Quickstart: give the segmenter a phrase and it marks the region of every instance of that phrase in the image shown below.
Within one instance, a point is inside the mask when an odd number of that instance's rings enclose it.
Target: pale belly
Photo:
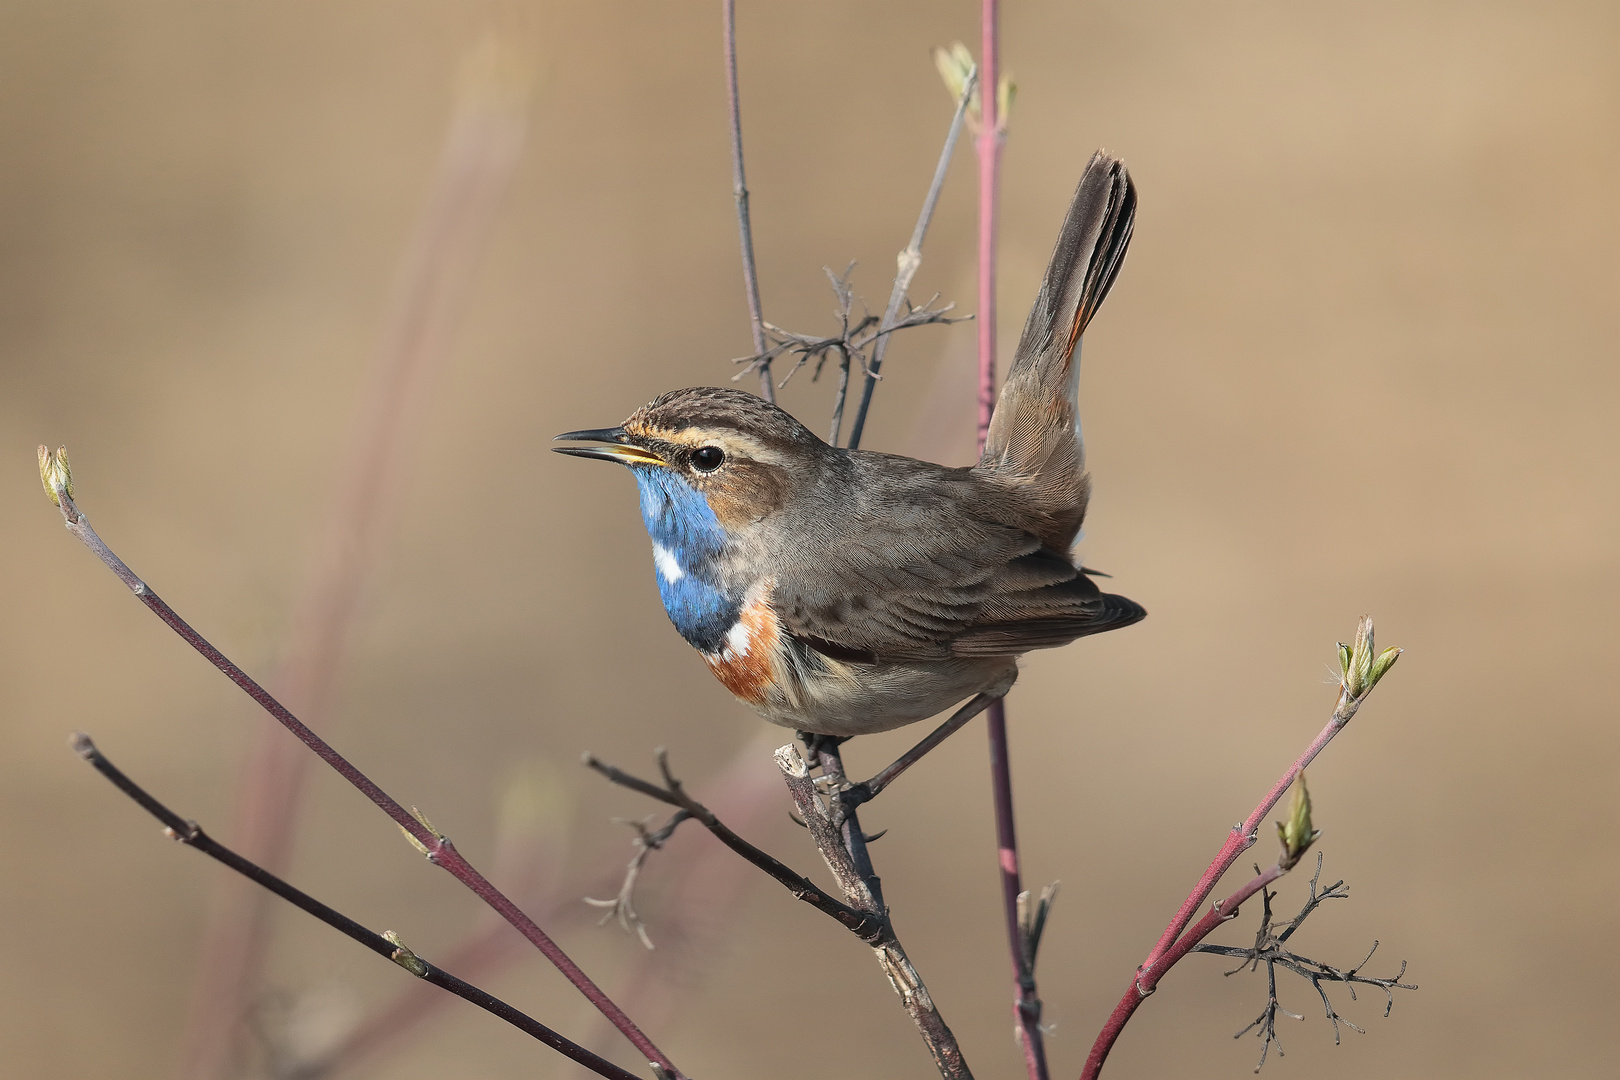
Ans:
[[[887,731],[936,716],[977,693],[993,690],[1003,693],[1017,677],[1016,661],[1009,656],[910,664],[894,663],[862,664],[834,660],[788,640],[782,647],[743,657],[729,651],[705,656],[716,676],[733,694],[771,722],[790,729],[843,737]]]
[[[935,716],[983,690],[1004,692],[1018,676],[1015,657],[989,657],[928,662],[863,664],[837,660],[814,651],[781,632],[774,612],[767,601],[768,581],[748,601],[717,651],[701,653],[713,672],[726,688],[772,723],[791,729],[843,737],[887,731]]]

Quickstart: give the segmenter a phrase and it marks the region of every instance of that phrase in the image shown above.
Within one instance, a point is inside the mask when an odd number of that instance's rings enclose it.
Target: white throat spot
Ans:
[[[740,618],[728,632],[726,638],[728,658],[748,656],[751,644],[751,630]]]
[[[676,583],[686,575],[673,553],[661,544],[654,543],[653,552],[656,568],[659,574],[670,584]]]

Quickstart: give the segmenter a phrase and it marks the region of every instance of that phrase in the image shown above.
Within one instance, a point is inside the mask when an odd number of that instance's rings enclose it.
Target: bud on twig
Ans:
[[[1375,655],[1373,620],[1369,614],[1360,618],[1354,645],[1338,644],[1338,652],[1345,696],[1352,701],[1357,701],[1366,695],[1395,663],[1404,650],[1393,647]]]
[[[426,817],[417,807],[413,806],[411,810],[412,816],[428,830],[441,844],[447,839],[444,834],[438,831]],[[400,830],[410,844],[426,857],[433,858],[434,853],[414,835],[400,825]]]
[[[963,43],[955,42],[948,48],[936,46],[932,51],[934,63],[952,99],[959,99],[970,80],[975,79],[977,68],[971,53]],[[1010,111],[1016,96],[1016,86],[1007,75],[999,80],[997,91],[997,130],[1005,133]],[[967,125],[976,133],[982,129],[982,114],[979,85],[975,84],[972,88],[967,110]]]
[[[1017,90],[1016,85],[1009,76],[1002,76],[999,82],[997,94],[997,108],[998,128],[1004,132],[1007,127],[1011,109],[1015,99]]]
[[[41,480],[46,493],[54,505],[61,506],[60,494],[65,493],[70,499],[74,493],[71,471],[65,446],[59,448],[53,453],[46,445],[39,445],[38,454]]]
[[[1297,774],[1286,822],[1280,820],[1276,823],[1279,837],[1283,849],[1278,861],[1279,867],[1284,870],[1291,869],[1320,835],[1320,830],[1313,829],[1312,816],[1312,806],[1303,770]]]
[[[420,978],[426,977],[429,969],[427,964],[405,945],[395,931],[387,930],[382,935],[388,942],[396,947],[390,957],[395,963],[409,971],[414,975]]]
[[[1042,888],[1038,899],[1032,904],[1029,890],[1021,891],[1017,897],[1016,910],[1023,950],[1026,974],[1033,974],[1040,944],[1052,905],[1059,888],[1059,882],[1054,882]]]
[[[932,54],[935,65],[952,99],[959,99],[975,67],[972,55],[962,42],[958,41],[948,48],[939,46],[933,47]],[[976,86],[969,101],[969,113],[976,125],[981,110]]]

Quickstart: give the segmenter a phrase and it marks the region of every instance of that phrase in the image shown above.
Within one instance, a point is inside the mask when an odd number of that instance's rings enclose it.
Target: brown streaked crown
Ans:
[[[713,512],[726,528],[736,528],[758,521],[782,508],[797,478],[826,465],[828,456],[839,453],[785,411],[750,393],[730,388],[696,387],[666,393],[632,414],[622,426],[627,442],[642,445],[682,472],[688,482],[704,493]],[[724,452],[724,463],[711,471],[693,468],[695,453],[709,445]]]
[[[788,454],[821,451],[828,445],[788,413],[750,393],[732,388],[694,387],[667,392],[636,411],[622,425],[628,435],[649,439],[688,442],[690,433],[701,431],[734,432],[744,436],[766,449]]]

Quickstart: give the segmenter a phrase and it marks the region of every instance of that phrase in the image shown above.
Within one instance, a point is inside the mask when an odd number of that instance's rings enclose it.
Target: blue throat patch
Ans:
[[[719,583],[719,560],[727,540],[704,496],[670,468],[654,465],[631,465],[630,469],[638,484],[643,519],[652,542],[660,597],[673,624],[689,643],[704,653],[716,653],[741,612],[743,596],[725,593]]]

